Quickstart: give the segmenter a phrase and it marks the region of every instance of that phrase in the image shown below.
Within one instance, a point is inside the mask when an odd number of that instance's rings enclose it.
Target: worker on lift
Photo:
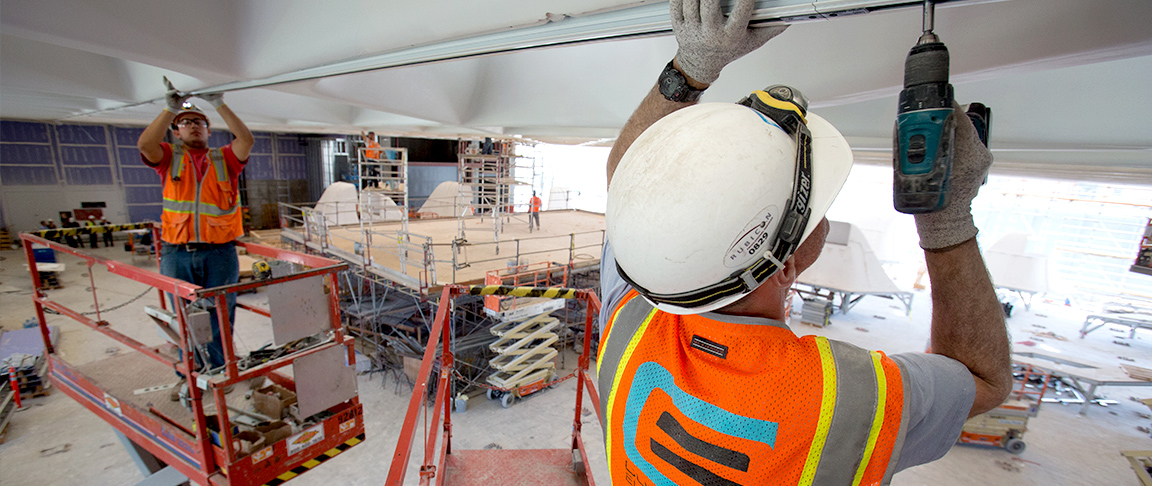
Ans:
[[[807,101],[796,90],[779,85],[754,93],[739,104],[695,103],[701,92],[717,79],[722,68],[784,31],[783,27],[749,28],[754,0],[739,0],[726,17],[718,0],[671,0],[671,18],[679,49],[620,133],[608,161],[607,239],[601,263],[601,339],[597,367],[608,462],[613,484],[886,484],[897,471],[941,458],[955,442],[966,418],[994,408],[1005,399],[1012,383],[1008,342],[1003,316],[977,246],[970,204],[992,161],[968,118],[958,111],[951,207],[939,212],[914,216],[932,282],[932,352],[891,355],[814,335],[799,336],[788,327],[789,287],[818,258],[830,227],[824,216],[851,170],[853,154],[834,126],[807,109]]]
[[[238,179],[255,141],[251,131],[223,101],[223,92],[197,95],[213,106],[226,123],[234,138],[232,142],[220,148],[211,149],[208,145],[210,132],[208,119],[204,112],[186,101],[192,96],[178,91],[166,80],[166,107],[140,135],[138,145],[143,162],[157,171],[163,183],[161,271],[163,275],[208,288],[237,283],[239,278],[239,263],[234,241],[244,234],[238,188]],[[200,363],[211,370],[225,365],[217,313],[211,311],[212,341],[207,344],[208,363]],[[235,295],[231,293],[226,298],[230,330],[235,321]],[[179,143],[171,144],[162,141],[169,127]],[[178,401],[182,383],[172,389],[170,399]]]

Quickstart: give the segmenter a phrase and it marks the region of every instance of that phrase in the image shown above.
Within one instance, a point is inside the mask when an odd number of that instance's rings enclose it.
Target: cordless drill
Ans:
[[[933,32],[933,0],[925,0],[923,34],[907,56],[905,66],[904,87],[899,96],[894,156],[894,206],[897,211],[909,214],[931,213],[945,208],[950,204],[949,179],[952,166],[955,129],[953,114],[953,88],[949,83],[949,55],[946,47]]]

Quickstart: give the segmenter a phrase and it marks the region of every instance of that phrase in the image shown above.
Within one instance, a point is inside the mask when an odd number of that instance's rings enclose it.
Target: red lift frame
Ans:
[[[115,398],[57,355],[51,344],[44,311],[46,307],[104,334],[146,356],[178,369],[194,384],[201,375],[193,369],[191,350],[184,346],[183,359],[180,363],[157,350],[110,328],[109,323],[102,319],[91,267],[102,264],[112,274],[156,287],[161,308],[167,309],[166,292],[186,301],[207,298],[216,298],[218,322],[228,322],[226,295],[269,285],[321,275],[328,275],[330,315],[333,339],[323,344],[276,359],[242,372],[238,370],[230,326],[221,326],[221,337],[226,364],[224,376],[207,377],[208,391],[217,403],[225,403],[224,387],[262,376],[290,390],[295,390],[294,380],[274,371],[302,357],[338,346],[345,346],[349,365],[355,365],[353,337],[344,335],[339,316],[337,273],[347,268],[347,264],[330,259],[252,243],[237,242],[251,254],[303,265],[311,269],[286,276],[207,289],[124,263],[93,255],[47,240],[43,236],[69,232],[78,234],[148,228],[152,233],[158,271],[161,246],[158,226],[151,222],[143,223],[49,230],[21,234],[34,288],[33,300],[48,359],[50,375],[60,389],[143,448],[196,483],[206,485],[246,485],[281,484],[364,440],[363,406],[357,397],[330,408],[331,416],[307,430],[322,428],[325,438],[291,455],[287,454],[288,442],[297,434],[240,458],[234,447],[231,427],[221,427],[219,446],[214,445],[208,429],[201,390],[196,386],[188,387],[196,431],[192,431]],[[87,262],[96,310],[95,320],[50,299],[42,290],[32,247],[33,243],[76,256]],[[182,305],[175,310],[181,337],[189,334]],[[227,407],[217,407],[220,423],[230,424]],[[267,311],[238,304],[238,306],[268,317]]]
[[[591,404],[599,417],[599,398],[593,381],[588,372],[592,331],[596,325],[595,317],[600,310],[600,302],[595,292],[586,289],[544,288],[497,286],[472,286],[446,285],[442,292],[436,316],[413,391],[385,484],[389,486],[401,486],[404,480],[420,411],[427,396],[428,378],[437,355],[437,340],[442,342],[441,364],[437,384],[436,402],[433,409],[425,443],[424,459],[420,468],[420,482],[422,486],[434,481],[436,485],[444,485],[446,457],[451,454],[451,412],[452,406],[449,385],[453,372],[454,360],[450,344],[451,332],[444,332],[453,297],[464,294],[479,295],[507,295],[539,297],[578,298],[586,303],[583,351],[578,360],[578,375],[571,447],[572,458],[578,452],[584,466],[584,472],[577,471],[578,480],[583,484],[594,485],[594,481],[587,469],[588,459],[581,433],[582,402],[584,390],[588,391]],[[515,450],[486,451],[510,456],[522,452]],[[438,438],[443,440],[438,459],[433,462]]]

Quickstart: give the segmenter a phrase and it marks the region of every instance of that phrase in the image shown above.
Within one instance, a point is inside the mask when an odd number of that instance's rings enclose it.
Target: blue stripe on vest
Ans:
[[[778,424],[769,421],[754,419],[737,415],[702,400],[679,388],[670,372],[658,363],[646,362],[640,365],[633,376],[633,382],[628,394],[622,426],[624,438],[636,437],[640,415],[649,396],[654,390],[660,389],[669,395],[677,409],[690,419],[720,433],[766,444],[773,448]],[[625,451],[629,459],[641,469],[648,478],[660,485],[670,485],[675,484],[643,457],[637,449],[635,441],[625,439],[624,444]]]

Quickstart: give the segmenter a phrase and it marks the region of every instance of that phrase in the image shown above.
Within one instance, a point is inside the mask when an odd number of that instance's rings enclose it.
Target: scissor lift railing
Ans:
[[[161,243],[158,227],[151,222],[35,232],[21,234],[34,288],[33,300],[47,354],[51,377],[58,388],[117,429],[121,434],[197,484],[229,486],[283,483],[364,440],[363,407],[356,396],[325,409],[327,416],[297,433],[243,456],[236,448],[231,426],[223,426],[216,435],[210,430],[204,397],[211,397],[218,423],[231,425],[226,388],[261,376],[289,390],[295,390],[296,381],[275,371],[293,364],[298,360],[341,346],[347,363],[354,367],[353,337],[344,336],[339,317],[337,274],[348,266],[333,260],[252,243],[238,242],[249,254],[308,266],[309,270],[269,279],[210,288],[204,288],[145,269],[71,248],[48,240],[62,234],[83,234],[140,229],[152,230],[158,268]],[[240,371],[229,325],[221,326],[220,333],[225,363],[224,372],[209,376],[195,370],[192,348],[184,337],[180,361],[113,328],[101,313],[92,266],[104,266],[111,275],[126,278],[156,288],[160,309],[167,309],[169,293],[182,303],[203,299],[214,300],[219,323],[229,323],[227,295],[311,277],[325,276],[330,333],[321,342]],[[140,406],[80,370],[92,364],[72,365],[57,354],[49,338],[45,307],[118,341],[143,356],[162,364],[162,373],[175,369],[188,378],[188,393],[193,425],[192,429],[152,406]],[[85,259],[96,309],[95,320],[48,297],[41,287],[31,244],[46,246]],[[189,325],[183,304],[173,308],[180,337],[189,335]],[[269,317],[269,311],[237,303],[238,307]],[[112,373],[140,375],[141,369],[113,369]],[[151,370],[155,365],[149,359],[136,362]]]
[[[435,361],[440,360],[440,369],[435,381],[436,391],[428,428],[423,459],[420,468],[420,485],[467,484],[479,477],[496,477],[517,478],[518,484],[556,484],[559,477],[566,483],[594,485],[593,480],[587,469],[588,460],[581,432],[581,419],[583,395],[586,388],[593,409],[599,413],[599,398],[592,379],[588,373],[591,338],[591,332],[585,332],[582,352],[578,362],[575,407],[571,446],[566,449],[504,450],[453,450],[451,446],[452,433],[451,414],[453,395],[450,389],[453,378],[454,359],[451,349],[451,331],[446,328],[453,297],[461,295],[512,295],[524,297],[539,297],[579,299],[587,305],[585,328],[592,329],[601,304],[593,290],[496,286],[470,286],[449,285],[444,287],[419,372],[385,484],[389,486],[399,486],[403,484],[420,414],[428,399],[429,376]],[[533,470],[528,475],[518,471],[519,467]]]

